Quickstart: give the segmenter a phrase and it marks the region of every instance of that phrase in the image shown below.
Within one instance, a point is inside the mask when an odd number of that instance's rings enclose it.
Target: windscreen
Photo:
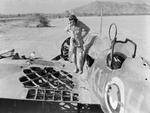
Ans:
[[[113,52],[113,53],[117,53],[115,52],[120,53],[121,53],[128,57],[130,57],[134,58],[136,54],[136,50],[137,46],[134,42],[128,39],[124,40],[126,41],[117,41],[114,43]]]

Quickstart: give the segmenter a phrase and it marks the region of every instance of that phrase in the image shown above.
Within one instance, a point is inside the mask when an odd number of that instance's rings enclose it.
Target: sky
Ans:
[[[141,3],[148,3],[150,6],[150,0],[0,0],[0,14],[16,14],[21,13],[19,14],[24,13],[60,13],[65,11],[71,9],[84,5],[85,5],[91,2],[96,1],[111,1],[124,2]]]

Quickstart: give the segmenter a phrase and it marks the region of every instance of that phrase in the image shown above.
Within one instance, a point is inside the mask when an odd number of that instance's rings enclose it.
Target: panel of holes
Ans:
[[[43,69],[39,67],[30,67],[30,69],[24,69],[23,71],[25,75],[19,78],[20,82],[22,82],[23,86],[28,88],[33,87],[38,87],[50,89],[67,90],[72,90],[74,87],[73,81],[70,79],[72,79],[72,75],[67,72],[63,70],[58,71],[52,67],[46,67]]]
[[[70,91],[59,90],[45,89],[33,88],[29,88],[28,91],[26,98],[26,99],[37,100],[52,101],[63,101],[74,102],[78,102],[79,100],[79,95],[78,93],[74,93]]]

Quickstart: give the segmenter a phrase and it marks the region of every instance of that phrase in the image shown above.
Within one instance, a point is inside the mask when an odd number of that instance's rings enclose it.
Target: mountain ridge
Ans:
[[[111,16],[130,15],[150,15],[150,5],[146,4],[147,3],[140,4],[136,4],[128,2],[122,2],[102,1],[95,1],[87,4],[73,9],[67,10],[65,12],[59,13],[37,13],[19,14],[0,14],[0,18],[2,19],[9,18],[18,18],[16,19],[32,18],[37,17],[37,15],[41,15],[45,16],[49,18],[62,18],[67,17],[71,14],[69,13],[73,14],[72,13],[78,16],[100,16],[102,11],[103,16]]]
[[[106,15],[124,15],[139,14],[150,14],[150,6],[144,3],[142,4],[135,4],[127,2],[116,2],[106,1],[108,2],[100,1],[94,1],[96,2],[92,2],[86,5],[78,7],[74,9],[71,9],[71,12],[77,15],[100,15],[101,13],[101,9],[103,9],[103,14]]]

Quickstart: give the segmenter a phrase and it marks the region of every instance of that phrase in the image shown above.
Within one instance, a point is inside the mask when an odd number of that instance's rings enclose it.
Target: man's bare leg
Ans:
[[[75,68],[74,72],[77,73],[79,72],[79,69],[77,63],[77,48],[75,48],[74,53],[74,59],[73,57],[74,60]]]
[[[82,74],[83,72],[84,59],[83,50],[81,48],[77,48],[77,65],[79,68],[79,73]]]

